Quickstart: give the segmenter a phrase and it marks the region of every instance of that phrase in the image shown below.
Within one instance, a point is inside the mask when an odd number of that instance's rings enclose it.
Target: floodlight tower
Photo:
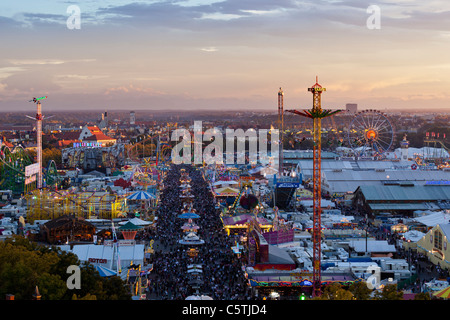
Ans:
[[[283,142],[284,120],[284,93],[281,87],[280,88],[278,94],[278,119],[279,139],[280,139],[279,146],[279,158],[278,173],[281,177],[281,174],[283,170]]]
[[[36,119],[37,124],[36,128],[37,136],[37,161],[39,169],[38,168],[37,183],[37,188],[40,189],[42,188],[43,175],[42,172],[42,124],[43,116],[41,110],[41,104],[40,100],[46,99],[48,97],[46,96],[38,98],[34,98],[28,102],[32,102],[36,103],[37,107],[37,111],[35,119]]]
[[[314,143],[313,152],[313,238],[313,296],[320,296],[321,292],[321,122],[322,118],[329,117],[341,111],[339,110],[322,110],[321,103],[321,93],[327,90],[318,83],[318,78],[316,75],[316,83],[308,89],[313,95],[313,106],[311,110],[305,110],[301,111],[295,110],[285,110],[287,111],[302,116],[313,119],[313,139]]]

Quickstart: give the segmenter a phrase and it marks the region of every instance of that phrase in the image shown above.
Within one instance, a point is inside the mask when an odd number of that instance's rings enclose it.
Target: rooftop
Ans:
[[[366,185],[358,188],[363,194],[367,201],[382,201],[385,203],[390,201],[395,202],[404,201],[421,202],[425,201],[434,202],[440,200],[450,199],[450,186],[440,185],[417,186],[383,185],[378,185],[372,186]]]

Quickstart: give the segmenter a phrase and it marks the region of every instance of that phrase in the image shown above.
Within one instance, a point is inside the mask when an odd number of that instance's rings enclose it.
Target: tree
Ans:
[[[67,290],[66,282],[62,280],[60,276],[56,274],[44,273],[38,278],[37,284],[40,292],[44,300],[62,300]]]
[[[57,165],[61,164],[62,162],[62,152],[60,149],[52,147],[46,148],[43,147],[42,152],[42,164],[44,168],[47,167],[48,163],[52,160],[54,160]],[[35,150],[27,150],[27,152],[30,157],[33,161],[36,161],[36,158],[37,154]]]
[[[361,281],[362,282],[354,282],[349,288],[349,290],[357,300],[370,300],[370,295],[372,291],[372,290],[368,288],[367,284],[365,282]]]
[[[53,252],[44,252],[37,250],[29,250],[33,245],[24,246],[20,245],[20,239],[16,245],[13,241],[6,241],[0,244],[0,295],[10,294],[14,294],[16,299],[31,299],[37,284],[41,293],[45,291],[46,295],[42,294],[42,299],[56,298],[60,298],[64,292],[65,282],[57,275],[51,275],[49,271],[51,267],[58,259],[57,255]]]
[[[375,300],[403,300],[403,291],[397,291],[397,286],[394,284],[390,284],[392,285],[387,285],[383,288],[381,292],[377,291],[374,297]]]
[[[88,293],[86,296],[82,297],[80,297],[75,294],[73,294],[72,299],[73,300],[97,300],[96,296],[94,295],[92,295]]]
[[[131,295],[128,286],[126,286],[124,281],[119,277],[118,276],[114,276],[109,278],[104,278],[104,286],[105,293],[109,301],[110,300],[127,300],[131,299]]]
[[[431,300],[430,294],[428,293],[420,292],[422,293],[418,293],[414,296],[414,300]]]
[[[75,254],[64,251],[57,247],[49,247],[36,244],[23,237],[16,236],[0,243],[0,297],[9,294],[14,294],[16,300],[27,299],[32,299],[35,288],[37,285],[43,300],[71,300],[74,296],[78,299],[119,300],[131,300],[131,295],[125,282],[120,277],[102,278],[96,269],[90,264],[86,263],[82,265]],[[80,266],[81,276],[81,289],[68,289],[66,282],[69,276],[67,270],[70,265]]]
[[[343,288],[340,284],[336,283],[332,283],[332,284],[326,286],[323,293],[320,297],[319,299],[322,300],[352,300],[354,299],[353,294],[349,291]]]

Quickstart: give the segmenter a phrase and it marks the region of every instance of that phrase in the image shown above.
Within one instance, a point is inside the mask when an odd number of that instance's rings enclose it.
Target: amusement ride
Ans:
[[[352,120],[348,129],[347,138],[349,146],[353,149],[355,156],[380,156],[386,152],[390,151],[394,144],[395,136],[394,127],[386,114],[377,110],[368,109],[357,113]]]

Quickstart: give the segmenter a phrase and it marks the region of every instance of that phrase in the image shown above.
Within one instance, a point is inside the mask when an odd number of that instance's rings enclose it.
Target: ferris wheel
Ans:
[[[395,135],[393,126],[387,115],[379,111],[370,109],[358,112],[352,120],[348,132],[348,143],[353,150],[355,155],[360,156],[380,156],[384,153],[390,150],[393,145]]]

